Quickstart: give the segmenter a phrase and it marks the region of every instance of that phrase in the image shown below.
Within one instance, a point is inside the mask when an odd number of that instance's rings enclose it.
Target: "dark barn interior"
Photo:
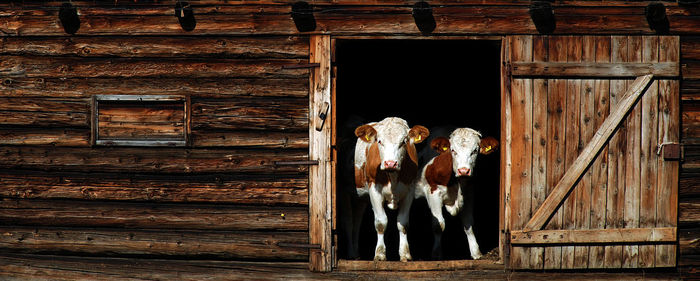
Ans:
[[[391,116],[401,117],[408,121],[409,126],[422,125],[428,128],[445,125],[477,129],[485,136],[500,137],[500,41],[467,40],[338,40],[336,48],[337,82],[336,94],[338,134],[339,142],[350,139],[354,143],[353,129],[360,123],[375,121]],[[474,215],[475,221],[474,230],[482,252],[486,253],[498,248],[498,236],[499,152],[479,157],[475,171],[476,183]],[[431,227],[431,216],[425,198],[414,200],[410,217],[409,242],[414,260],[429,260],[433,238]],[[445,212],[446,229],[442,239],[444,260],[469,259],[467,242],[459,220]],[[368,204],[363,221],[360,237],[360,254],[362,260],[369,260],[373,258],[376,239],[371,208]],[[385,237],[388,260],[398,260],[398,235],[396,227],[396,212],[388,210],[389,222]],[[339,243],[339,256],[345,258],[344,243]],[[417,146],[419,151],[425,147],[424,143]],[[345,177],[340,170],[338,178]],[[341,230],[339,240],[344,242]],[[341,145],[340,150],[349,148]]]

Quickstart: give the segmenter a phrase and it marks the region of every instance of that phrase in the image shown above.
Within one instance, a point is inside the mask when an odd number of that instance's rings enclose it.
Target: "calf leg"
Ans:
[[[461,220],[463,225],[464,231],[467,236],[471,257],[476,260],[482,257],[480,250],[473,231],[473,197],[471,196],[473,193],[468,194],[468,198],[465,198],[466,202],[464,207],[460,215]]]
[[[433,216],[432,225],[434,237],[434,242],[431,255],[434,260],[438,260],[442,259],[441,242],[441,237],[443,232],[445,228],[445,221],[442,212],[442,201],[437,194],[428,194],[426,197],[429,207]]]
[[[410,208],[412,204],[414,197],[411,191],[401,203],[397,219],[397,227],[399,231],[399,254],[401,262],[412,260],[412,258],[407,238],[407,232],[409,225],[409,218]]]
[[[387,216],[383,207],[383,199],[381,193],[377,189],[374,183],[370,188],[370,203],[371,203],[374,215],[374,221],[375,229],[377,233],[377,243],[375,248],[375,252],[374,261],[386,261],[386,249],[384,241],[384,232],[386,228],[388,221]]]

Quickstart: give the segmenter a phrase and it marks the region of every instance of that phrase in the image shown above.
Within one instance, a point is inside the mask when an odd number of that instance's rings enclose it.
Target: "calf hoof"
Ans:
[[[411,261],[412,260],[412,256],[409,254],[405,255],[404,255],[400,257],[400,261],[403,262]]]
[[[479,253],[471,255],[472,259],[477,260],[482,258],[483,257],[481,253]]]
[[[382,246],[380,246],[376,248],[375,251],[374,261],[386,261],[386,257],[385,248]]]

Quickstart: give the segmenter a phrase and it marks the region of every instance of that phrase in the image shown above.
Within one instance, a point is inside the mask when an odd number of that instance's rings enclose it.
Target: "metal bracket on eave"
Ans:
[[[313,68],[320,67],[320,63],[310,63],[306,64],[300,64],[288,65],[284,65],[283,64],[282,69],[308,69]]]

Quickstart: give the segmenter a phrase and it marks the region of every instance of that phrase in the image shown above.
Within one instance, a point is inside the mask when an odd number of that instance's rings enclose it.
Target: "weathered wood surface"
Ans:
[[[154,149],[150,148],[109,148],[27,147],[0,147],[0,168],[13,168],[64,171],[74,171],[131,172],[188,173],[208,173],[225,171],[229,173],[298,173],[307,171],[307,167],[295,166],[275,166],[274,161],[299,161],[308,160],[307,152],[291,150],[280,151],[272,150],[218,150],[199,149],[185,150],[173,148]],[[164,158],[165,154],[171,157]]]
[[[257,131],[238,131],[234,132],[230,131],[194,130],[192,134],[192,142],[194,147],[239,147],[262,148],[285,149],[303,149],[308,147],[309,142],[308,137],[308,133],[298,132],[274,132],[270,131],[262,133]]]
[[[226,205],[183,204],[154,204],[119,202],[101,202],[68,200],[62,201],[48,200],[15,199],[5,198],[0,201],[0,224],[5,225],[31,226],[90,227],[101,227],[135,229],[225,230],[258,230],[303,231],[308,229],[308,212],[305,207],[297,207]]]
[[[170,58],[166,59],[158,58],[93,58],[25,56],[5,55],[0,63],[0,75],[14,77],[43,78],[93,78],[118,77],[122,78],[145,77],[173,77],[206,78],[218,77],[233,78],[303,78],[308,77],[308,69],[282,69],[286,65],[295,65],[305,63],[305,60],[293,59],[220,59]]]
[[[409,262],[391,261],[371,261],[349,260],[342,260],[338,261],[338,271],[402,271],[449,270],[500,270],[504,269],[504,265],[491,260],[456,260],[434,261],[413,261]]]
[[[88,280],[93,281],[110,280],[208,280],[250,279],[263,281],[284,279],[303,280],[371,280],[375,279],[388,280],[445,280],[449,279],[470,280],[570,280],[574,274],[576,278],[588,280],[680,280],[692,278],[695,274],[686,268],[676,271],[635,271],[620,273],[588,272],[566,272],[508,271],[491,269],[446,271],[356,271],[349,272],[335,271],[331,273],[310,273],[305,262],[255,262],[247,261],[173,260],[129,258],[69,257],[64,256],[15,254],[4,253],[0,258],[0,277],[11,281],[45,279],[67,281]]]
[[[302,97],[308,97],[308,78],[277,78],[271,79],[253,78],[249,79],[243,78],[193,78],[189,77],[171,78],[132,78],[128,79],[114,78],[26,78],[4,77],[0,84],[0,89],[5,97],[35,98],[49,96],[55,98],[65,97],[70,98],[88,98],[94,95],[107,93],[116,94],[178,94],[189,93],[192,98],[229,98],[241,96]]]
[[[309,243],[320,245],[320,249],[309,252],[309,270],[316,272],[330,272],[333,261],[332,250],[331,223],[332,205],[336,203],[331,200],[331,149],[330,145],[332,128],[331,123],[318,117],[319,112],[331,103],[331,39],[329,35],[313,35],[310,41],[310,63],[319,63],[319,67],[315,69],[309,78],[310,88],[308,107],[310,111],[308,130],[310,140],[308,154],[310,159],[317,160],[319,164],[309,168]]]
[[[521,62],[513,63],[513,76],[537,76],[560,77],[599,77],[603,78],[620,77],[635,77],[650,74],[661,77],[675,77],[679,75],[680,68],[679,63],[644,63],[640,62],[636,63],[631,62],[619,63],[573,62]]]
[[[1,226],[0,230],[3,234],[0,238],[0,248],[5,252],[34,253],[76,253],[109,256],[129,255],[162,256],[212,257],[230,259],[264,259],[281,261],[286,260],[302,260],[307,258],[309,250],[301,248],[278,247],[276,243],[307,243],[309,235],[305,232],[265,232],[243,231],[171,231],[130,229],[126,230],[94,228],[23,227]]]
[[[0,37],[0,55],[62,56],[95,57],[158,57],[181,58],[193,57],[238,58],[303,58],[308,57],[308,38],[298,36],[278,37],[241,37],[237,38],[225,37],[128,37],[117,36],[113,37],[70,37],[66,38],[48,37]],[[168,13],[173,12],[168,7]]]
[[[97,123],[96,127],[98,135],[96,138],[100,140],[111,139],[117,139],[121,140],[130,139],[140,140],[147,139],[176,139],[185,140],[186,136],[186,121],[185,102],[114,102],[100,101],[96,111],[99,115],[95,117]]]
[[[243,129],[256,130],[271,130],[294,131],[299,132],[308,130],[309,122],[309,116],[308,99],[300,98],[242,98],[233,100],[225,99],[195,100],[192,105],[192,126],[195,130],[200,129],[216,129],[239,130]]]
[[[88,9],[92,5],[86,4],[85,12],[81,12],[81,27],[77,34],[82,35],[236,35],[263,34],[298,34],[291,17],[289,6],[278,6],[266,5],[243,7],[200,6],[195,8],[197,26],[193,32],[184,32],[173,15],[171,7],[134,9],[126,13],[123,8],[98,8]],[[538,34],[530,18],[527,5],[480,5],[458,6],[434,6],[433,11],[437,26],[433,34]],[[421,35],[412,18],[410,6],[364,6],[352,6],[320,8],[314,15],[317,23],[317,31],[327,31],[342,35],[373,34],[406,34]],[[640,7],[635,5],[614,7],[600,3],[594,7],[577,7],[573,5],[555,6],[557,19],[556,34],[609,34],[614,33],[653,34]],[[0,21],[0,32],[9,35],[65,35],[58,20],[56,8],[33,11],[30,6],[11,12]],[[692,9],[670,5],[667,9],[671,34],[691,34],[697,32],[699,22]]]
[[[43,145],[66,146],[88,146],[90,143],[90,133],[89,129],[52,129],[50,128],[44,129],[2,128],[0,131],[0,145]]]
[[[162,175],[134,174],[128,175],[105,173],[48,173],[37,171],[17,171],[13,173],[4,169],[0,179],[0,196],[16,198],[51,199],[117,200],[124,201],[183,202],[209,202],[242,204],[289,205],[308,205],[308,178],[304,175],[293,177],[285,176],[218,174],[210,175]]]
[[[638,243],[661,242],[674,243],[676,240],[676,233],[677,231],[675,227],[668,227],[664,228],[628,228],[608,229],[602,230],[598,229],[572,230],[574,229],[562,230],[511,231],[511,243],[516,244],[587,244],[602,243],[606,244],[629,243]]]

